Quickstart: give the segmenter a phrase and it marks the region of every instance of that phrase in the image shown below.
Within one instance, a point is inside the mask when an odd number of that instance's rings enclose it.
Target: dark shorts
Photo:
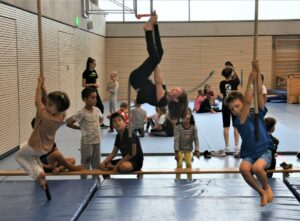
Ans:
[[[133,171],[137,171],[141,170],[141,169],[143,165],[143,160],[127,160],[132,164],[133,170]],[[114,159],[116,160],[112,160],[111,163],[111,164],[115,165],[122,159]]]
[[[51,150],[51,151],[46,154],[40,156],[40,160],[43,164],[48,165],[49,163],[47,158],[48,156],[49,155],[54,151],[56,147],[56,143],[55,142]]]
[[[224,128],[229,127],[230,127],[230,117],[232,120],[232,125],[234,125],[234,122],[236,118],[237,117],[233,115],[228,107],[229,106],[227,106],[223,104],[222,107],[222,112],[223,126]]]

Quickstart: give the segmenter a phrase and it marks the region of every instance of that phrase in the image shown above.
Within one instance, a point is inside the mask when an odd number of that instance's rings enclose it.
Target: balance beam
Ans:
[[[195,168],[191,169],[155,169],[143,170],[127,173],[123,173],[115,172],[111,170],[97,170],[93,169],[93,170],[70,171],[60,172],[59,174],[47,173],[46,172],[46,176],[62,176],[85,175],[152,175],[175,174],[236,174],[240,173],[239,169],[237,168],[212,169],[198,169]],[[22,170],[0,170],[0,176],[27,176],[27,174]],[[274,169],[276,170],[268,170],[267,173],[300,173],[300,168],[285,169],[279,168]]]

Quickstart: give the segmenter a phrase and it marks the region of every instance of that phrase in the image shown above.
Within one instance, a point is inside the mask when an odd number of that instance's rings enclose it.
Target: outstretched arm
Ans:
[[[258,60],[252,62],[252,66],[254,74],[254,80],[257,81],[257,86],[258,102],[258,107],[262,110],[264,110],[265,105],[265,101],[264,97],[262,93],[262,79],[260,75],[259,62]]]
[[[247,86],[244,95],[244,105],[241,114],[240,119],[240,123],[243,124],[246,120],[248,116],[253,97],[253,86],[254,74],[252,71],[249,75]]]
[[[66,120],[66,125],[71,128],[74,129],[80,130],[80,126],[75,125],[75,123],[76,121],[71,117]]]

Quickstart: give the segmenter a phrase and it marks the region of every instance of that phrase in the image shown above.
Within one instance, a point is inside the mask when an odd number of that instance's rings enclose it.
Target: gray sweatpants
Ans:
[[[117,94],[113,93],[110,93],[109,104],[109,110],[111,114],[115,113],[117,109]]]
[[[81,165],[82,163],[85,169],[90,169],[90,167],[93,169],[98,169],[99,167],[101,154],[100,151],[100,143],[96,144],[85,144],[81,143]],[[82,180],[83,179],[85,179],[88,177],[85,175],[81,175]],[[94,178],[98,176],[93,176]]]

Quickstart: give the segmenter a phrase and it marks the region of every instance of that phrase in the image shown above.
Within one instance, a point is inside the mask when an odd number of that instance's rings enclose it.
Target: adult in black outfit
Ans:
[[[98,91],[97,89],[99,86],[98,80],[98,75],[95,69],[96,65],[95,59],[94,59],[90,57],[87,60],[86,64],[86,68],[82,75],[82,86],[85,88],[92,88],[96,89],[97,95],[97,100],[96,107],[98,107],[102,113],[103,115],[104,113],[104,107]],[[103,124],[101,126],[102,128],[106,128],[109,127]]]

